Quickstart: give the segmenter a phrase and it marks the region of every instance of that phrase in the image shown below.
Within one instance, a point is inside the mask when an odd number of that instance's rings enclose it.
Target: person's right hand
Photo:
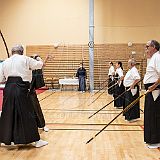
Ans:
[[[156,89],[157,85],[155,84],[151,85],[153,86],[148,87],[148,91],[151,92]]]

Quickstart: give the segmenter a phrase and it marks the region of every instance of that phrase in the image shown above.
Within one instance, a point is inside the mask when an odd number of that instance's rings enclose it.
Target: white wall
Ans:
[[[52,44],[57,41],[61,43],[70,44],[84,44],[88,43],[89,7],[89,0],[0,0],[0,27],[5,37],[7,43],[10,49],[14,44],[20,43],[24,45],[45,44]],[[128,43],[130,40],[134,43],[144,43],[150,39],[155,39],[160,40],[160,29],[159,12],[160,0],[99,0],[95,0],[95,43]],[[6,57],[5,49],[0,38],[0,57]]]
[[[18,0],[10,1],[12,0],[7,0],[0,4],[4,8],[0,12],[2,18],[1,22],[1,28],[6,38],[9,47],[16,43],[21,43],[25,45],[38,44],[52,44],[55,42],[67,43],[82,44],[88,42],[88,12],[89,4],[87,0]]]

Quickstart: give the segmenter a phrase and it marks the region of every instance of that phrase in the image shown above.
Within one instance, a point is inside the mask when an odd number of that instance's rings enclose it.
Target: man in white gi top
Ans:
[[[160,43],[155,40],[150,40],[152,41],[148,41],[146,45],[146,50],[147,58],[149,58],[148,65],[147,63],[146,73],[143,80],[146,90],[147,90],[151,91],[146,95],[145,100],[144,120],[144,140],[148,145],[149,148],[156,148],[160,147],[160,95],[160,84],[159,86],[160,80],[160,51],[159,53]]]
[[[113,85],[114,85],[115,81],[114,83],[114,76],[115,72],[113,64],[113,62],[109,62],[109,66],[108,79],[108,86],[109,90],[108,88],[108,94],[111,94],[112,95],[114,91],[114,87],[110,87]]]
[[[126,89],[127,91],[128,89],[130,90],[125,93],[125,107],[126,107],[132,102],[139,97],[139,85],[136,83],[139,82],[140,78],[140,76],[136,67],[135,66],[136,62],[135,59],[131,58],[133,59],[129,59],[128,63],[128,67],[129,69],[124,78],[124,81],[123,82]],[[139,117],[140,119],[140,107],[139,100],[132,108],[125,113],[124,114],[126,120],[130,122],[136,121]]]
[[[12,48],[12,55],[11,57],[6,59],[2,64],[2,66],[0,72],[0,82],[6,82],[3,94],[3,98],[2,113],[0,119],[0,143],[5,143],[3,144],[10,145],[12,141],[15,144],[26,144],[30,143],[35,142],[34,146],[37,147],[41,147],[48,144],[48,142],[41,140],[38,132],[38,128],[36,123],[34,111],[32,102],[31,101],[29,94],[30,83],[32,79],[32,70],[37,69],[41,69],[43,65],[43,61],[39,56],[37,60],[23,55],[23,47],[20,45],[16,45],[16,46]]]

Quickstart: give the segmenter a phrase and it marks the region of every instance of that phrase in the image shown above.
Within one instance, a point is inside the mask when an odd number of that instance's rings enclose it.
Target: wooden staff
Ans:
[[[7,44],[3,35],[0,29],[0,34],[4,43],[6,49],[7,55],[8,59],[9,57],[9,53],[8,49]]]
[[[95,102],[106,90],[104,90],[100,95],[89,104],[87,105],[89,106]],[[109,89],[117,85],[119,83],[116,83],[114,84],[107,89]]]
[[[118,82],[115,80],[115,79],[114,80],[110,82],[110,83],[106,85],[102,88],[100,89],[96,92],[94,92],[96,93],[91,96],[93,96],[97,94],[98,93],[108,85],[109,85],[114,81]],[[101,82],[103,83],[99,85],[99,87],[107,81],[110,79],[108,79],[103,82]],[[114,86],[110,86],[108,89],[112,88]],[[117,78],[118,77],[115,77],[113,78]]]
[[[86,144],[90,143],[91,141],[103,131],[114,121],[122,114],[126,112],[131,108],[135,105],[133,104],[136,104],[140,99],[141,98],[150,92],[149,91],[148,89],[146,92],[147,93],[145,93],[140,96],[135,100],[131,103],[121,112],[114,118],[104,127],[96,134],[95,135],[95,136],[91,138],[91,139],[86,142]]]
[[[112,83],[113,81],[110,82],[110,83],[101,88],[91,96],[91,97],[97,94],[98,93],[108,85]],[[98,87],[99,87],[105,83],[107,80],[108,82],[108,79],[106,80],[99,85]]]
[[[100,109],[91,115],[88,119],[89,119],[99,112],[100,111],[102,110],[113,102],[119,98],[128,91],[131,89],[129,89],[127,90],[122,93],[117,97],[104,106]]]
[[[113,102],[119,98],[128,91],[131,89],[129,87],[129,89],[120,94],[120,95],[107,104],[100,109],[89,117],[88,119],[89,119],[103,109]],[[137,82],[138,84],[141,80],[142,82],[142,79]],[[112,86],[111,85],[111,87],[112,87]]]

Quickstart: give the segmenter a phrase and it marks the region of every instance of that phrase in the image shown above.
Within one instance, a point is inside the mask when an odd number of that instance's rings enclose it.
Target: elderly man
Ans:
[[[135,66],[136,62],[135,59],[129,59],[128,63],[128,67],[129,69],[124,78],[124,82],[123,82],[126,89],[127,91],[128,89],[130,90],[125,93],[125,107],[129,105],[132,102],[139,97],[139,85],[137,83],[139,82],[140,78],[140,76],[136,67]],[[140,119],[140,109],[139,100],[132,108],[125,113],[124,114],[126,120],[130,122],[136,121],[139,117]]]
[[[1,68],[0,73],[0,82],[6,82],[3,95],[3,102],[2,113],[0,119],[0,143],[5,143],[3,144],[10,145],[12,141],[15,144],[26,144],[30,143],[35,142],[34,146],[37,147],[41,147],[48,144],[48,142],[41,140],[38,131],[37,125],[35,119],[33,105],[30,99],[29,93],[30,83],[32,79],[32,70],[42,68],[43,64],[42,60],[38,56],[37,60],[34,59],[23,55],[23,47],[20,45],[16,45],[16,46],[12,48],[12,56],[4,61]]]
[[[152,41],[148,41],[146,45],[146,52],[148,60],[147,68],[146,69],[146,73],[143,80],[146,90],[147,90],[150,92],[146,95],[145,100],[144,121],[144,140],[148,145],[149,148],[156,148],[160,147],[160,95],[160,84],[159,86],[160,80],[160,51],[159,53],[160,43],[155,40],[150,40]]]

